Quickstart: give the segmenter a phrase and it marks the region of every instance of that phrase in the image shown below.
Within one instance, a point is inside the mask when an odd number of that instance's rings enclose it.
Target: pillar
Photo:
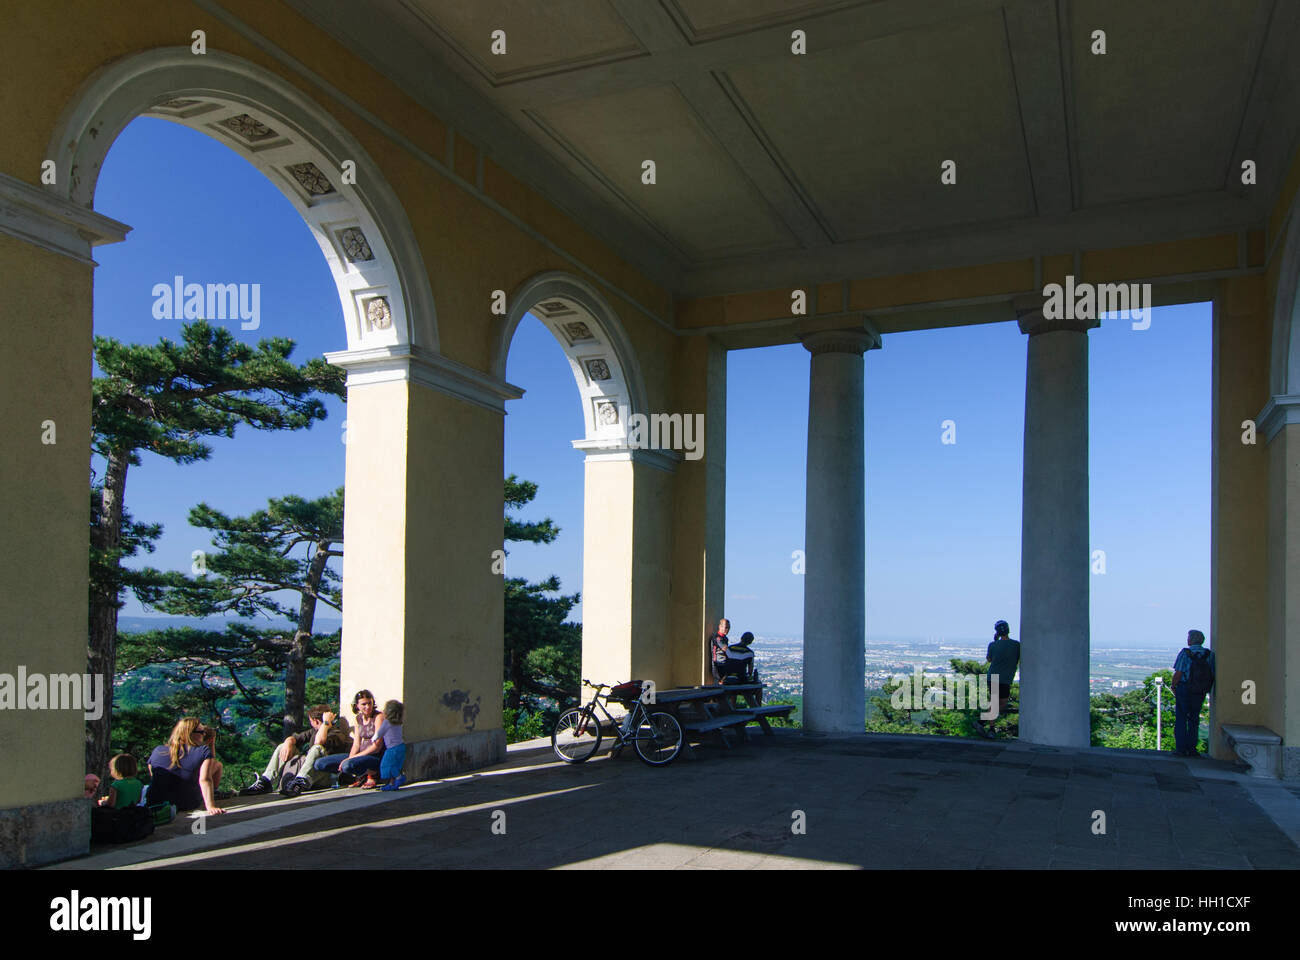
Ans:
[[[671,660],[669,594],[672,547],[671,506],[675,453],[577,441],[574,446],[586,450],[584,508],[582,678],[611,685],[634,679],[653,681],[660,690],[674,685]],[[584,701],[592,691],[582,691]]]
[[[406,774],[413,779],[441,776],[498,762],[506,755],[502,715],[504,595],[499,551],[503,548],[503,402],[522,393],[494,378],[416,347],[396,346],[332,353],[326,359],[348,370],[348,388],[341,698],[345,709],[358,689],[370,689],[381,706],[389,698],[405,703]]]
[[[1021,584],[1020,738],[1031,743],[1085,748],[1090,742],[1089,698],[1090,580],[1088,416],[1088,329],[1099,324],[1094,320],[1045,319],[1038,308],[1018,315],[1021,331],[1028,335],[1023,474]]]
[[[804,609],[803,725],[808,732],[861,733],[865,730],[865,477],[864,454],[864,352],[881,344],[874,329],[812,333],[802,340],[811,355],[807,460]]]
[[[712,683],[705,640],[726,612],[724,600],[726,481],[726,348],[709,336],[680,337],[676,348],[675,383],[676,409],[685,415],[704,414],[704,429],[701,457],[679,461],[674,479],[674,497],[671,519],[673,531],[673,572],[670,587],[671,603],[672,685]]]
[[[87,607],[89,559],[87,470],[90,463],[93,245],[122,240],[129,227],[0,172],[0,298],[6,317],[6,348],[0,356],[0,515],[4,523],[5,549],[0,554],[0,621],[5,627],[0,648],[0,671],[14,682],[21,666],[30,675],[83,675],[87,669]],[[85,713],[84,706],[29,712],[0,708],[0,751],[13,775],[0,779],[0,869],[29,867],[86,853],[89,846],[89,806],[83,797]],[[103,677],[104,698],[111,699],[113,677]]]

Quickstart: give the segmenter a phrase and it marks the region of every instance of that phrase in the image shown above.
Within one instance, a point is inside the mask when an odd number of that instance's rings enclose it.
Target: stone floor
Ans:
[[[1300,786],[1252,780],[1227,764],[1130,751],[1050,749],[1011,743],[868,735],[820,739],[784,729],[729,749],[708,745],[662,769],[603,754],[580,766],[559,764],[543,741],[513,746],[507,763],[468,776],[409,786],[395,793],[333,789],[288,799],[234,801],[228,814],[199,821],[180,819],[148,840],[126,847],[96,847],[91,855],[58,866],[74,868],[585,868],[1152,868],[1299,868]],[[1101,812],[1106,832],[1092,832]]]

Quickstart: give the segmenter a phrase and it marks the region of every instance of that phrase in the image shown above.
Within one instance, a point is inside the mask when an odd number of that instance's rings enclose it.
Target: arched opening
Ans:
[[[427,277],[405,212],[364,150],[336,121],[282,79],[244,60],[215,52],[196,60],[188,50],[164,49],[129,57],[106,67],[88,81],[60,120],[49,150],[60,173],[56,189],[77,204],[92,207],[106,156],[124,129],[138,116],[165,120],[204,134],[241,156],[285,197],[310,231],[324,258],[335,288],[345,329],[314,348],[346,347],[349,353],[400,355],[418,349],[437,351],[437,329]],[[228,283],[229,276],[207,276],[203,285],[176,273],[173,297],[170,283],[156,284],[153,295],[169,302],[165,314],[177,322],[201,318],[227,327],[241,339],[255,342],[263,336],[294,336],[294,330],[268,329],[260,333],[256,294],[245,297],[245,287],[258,288],[258,283]],[[263,497],[326,495],[342,483],[341,475],[325,490],[308,483],[297,489],[260,491]],[[96,756],[107,748],[101,733],[91,738]],[[116,673],[109,656],[102,672]],[[298,351],[292,362],[309,360]]]
[[[427,275],[403,208],[366,151],[336,121],[280,77],[242,59],[215,51],[197,59],[187,48],[166,48],[128,57],[105,68],[91,78],[59,120],[48,153],[63,174],[56,189],[73,201],[92,208],[102,161],[120,132],[137,116],[154,116],[187,126],[226,144],[264,173],[294,205],[316,237],[337,284],[346,326],[346,345],[354,349],[414,344],[430,352],[438,349],[436,320]]]
[[[583,639],[581,676],[600,682],[616,682],[636,676],[666,678],[671,675],[670,652],[666,646],[668,531],[650,529],[645,520],[651,503],[662,502],[678,455],[629,445],[629,421],[647,412],[644,385],[636,357],[618,315],[589,283],[562,272],[548,272],[529,279],[511,294],[508,314],[498,321],[493,341],[492,374],[504,380],[506,360],[516,330],[526,314],[535,318],[551,333],[569,362],[583,413],[584,435],[571,443],[585,455],[583,512],[582,609]],[[658,603],[649,599],[658,590]]]

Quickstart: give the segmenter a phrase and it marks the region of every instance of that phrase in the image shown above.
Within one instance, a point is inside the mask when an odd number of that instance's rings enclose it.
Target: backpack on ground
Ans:
[[[151,835],[155,828],[154,818],[149,809],[136,805],[118,809],[96,806],[91,809],[91,840],[108,843],[126,843],[143,839]]]
[[[1214,683],[1214,674],[1209,662],[1210,652],[1203,651],[1189,651],[1189,665],[1187,681],[1188,691],[1195,695],[1207,694],[1211,689]]]

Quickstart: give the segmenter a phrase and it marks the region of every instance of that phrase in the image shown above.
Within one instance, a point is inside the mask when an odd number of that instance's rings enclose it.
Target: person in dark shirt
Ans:
[[[991,683],[996,676],[1000,716],[1006,713],[1011,684],[1015,676],[1020,658],[1020,643],[1009,636],[1009,624],[1002,619],[994,624],[995,636],[987,649],[986,660],[989,664],[988,672]]]
[[[714,682],[719,684],[725,672],[729,642],[730,621],[723,617],[718,624],[717,630],[708,639],[710,666]]]
[[[203,808],[207,815],[223,814],[225,810],[216,806],[215,797],[224,768],[215,755],[215,729],[204,726],[196,717],[184,717],[174,727],[167,744],[156,747],[147,759],[152,778],[147,799],[150,805],[166,801],[174,804],[179,812]]]
[[[1199,745],[1199,725],[1201,712],[1207,695],[1213,688],[1216,676],[1213,650],[1204,649],[1204,634],[1198,630],[1188,630],[1187,645],[1177,656],[1171,684],[1175,697],[1175,751],[1182,756],[1197,756]]]

